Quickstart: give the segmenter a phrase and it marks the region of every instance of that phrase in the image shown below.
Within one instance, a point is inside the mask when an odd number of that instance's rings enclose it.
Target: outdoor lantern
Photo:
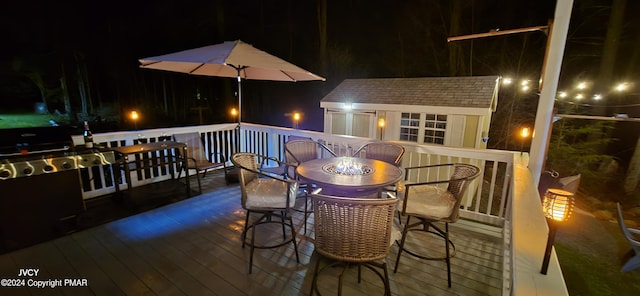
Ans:
[[[573,211],[574,203],[574,193],[562,189],[550,188],[546,192],[543,198],[543,211],[549,227],[549,233],[541,270],[541,273],[546,275],[548,267],[551,251],[555,237],[556,232],[559,222],[567,221],[570,218]]]
[[[232,107],[229,112],[233,121],[237,121],[238,125],[240,124],[239,114],[238,110],[234,107]]]
[[[523,127],[521,130],[521,136],[526,139],[527,138],[529,137],[530,129],[527,127]]]
[[[383,118],[379,118],[378,121],[378,126],[380,129],[380,137],[381,141],[383,139],[383,135],[385,124],[385,119]]]
[[[521,154],[523,153],[525,141],[530,137],[530,128],[528,127],[522,127],[520,131],[521,141],[521,146],[520,150]]]
[[[569,219],[572,213],[574,204],[574,200],[573,193],[560,189],[552,188],[548,189],[544,196],[543,203],[543,207],[544,213],[546,218],[555,221],[561,222]]]
[[[134,129],[138,130],[137,129],[137,122],[139,118],[139,115],[137,111],[134,110],[130,112],[130,117],[133,122],[134,122]]]
[[[301,118],[301,114],[299,112],[295,112],[293,113],[294,127],[296,129],[298,129],[298,124]]]

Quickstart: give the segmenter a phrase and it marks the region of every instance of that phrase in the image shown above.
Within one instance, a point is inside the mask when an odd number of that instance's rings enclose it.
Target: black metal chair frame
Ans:
[[[447,266],[447,275],[448,287],[451,287],[451,268],[450,259],[455,256],[455,244],[450,240],[449,233],[449,223],[455,222],[458,218],[460,205],[462,198],[468,186],[474,179],[480,175],[480,168],[469,164],[456,163],[454,164],[443,164],[411,167],[405,168],[405,180],[408,180],[410,170],[431,168],[447,166],[454,166],[454,171],[451,178],[447,180],[403,184],[406,188],[404,197],[403,208],[401,209],[402,215],[406,215],[406,221],[404,226],[394,269],[394,273],[397,272],[401,255],[404,252],[421,259],[445,261]],[[441,219],[431,219],[409,214],[405,214],[409,196],[409,187],[418,186],[444,184],[449,184],[447,190],[453,193],[456,199],[452,214],[449,217]],[[433,234],[444,239],[445,243],[445,257],[435,257],[423,255],[405,248],[405,243],[407,235],[409,231],[419,231]],[[467,168],[474,173],[461,177],[456,177],[456,167],[462,167]],[[444,229],[437,226],[436,222],[444,222]],[[411,223],[412,218],[418,219],[417,223]]]
[[[310,145],[315,145],[317,157],[320,157],[320,153],[326,152],[332,157],[338,156],[327,146],[319,142],[308,139],[295,139],[285,143],[285,154],[288,167],[287,172],[291,170],[294,172],[293,176],[287,176],[293,179],[300,180],[295,173],[295,170],[299,164],[310,159],[302,159],[298,156],[296,158],[296,153],[292,152],[288,145],[293,145],[304,142]],[[306,235],[307,229],[307,222],[308,217],[313,211],[312,205],[309,202],[309,193],[313,189],[311,184],[301,183],[300,187],[302,188],[303,194],[298,196],[304,199],[304,209],[293,209],[296,211],[304,213],[304,232]],[[288,159],[290,156],[292,159]]]
[[[291,190],[287,190],[286,208],[252,208],[246,207],[244,201],[246,197],[244,192],[242,193],[243,197],[242,207],[246,210],[245,224],[241,236],[243,249],[246,245],[250,246],[249,275],[252,272],[254,249],[270,249],[280,247],[290,243],[293,244],[296,256],[296,261],[300,263],[298,252],[296,237],[296,232],[290,212],[289,202],[291,198],[296,198],[291,196]],[[269,178],[287,183],[290,189],[292,187],[297,191],[297,181],[289,179],[284,179],[276,177],[271,174],[262,172],[257,169],[258,164],[257,161],[261,156],[250,153],[237,153],[232,156],[231,160],[234,165],[240,169],[239,178],[242,186],[244,186],[244,173],[247,172],[254,174],[260,178]],[[271,223],[282,224],[283,240],[277,243],[260,245],[255,243],[255,231],[258,226]],[[255,163],[255,168],[248,167],[244,164],[239,162],[237,159],[244,156],[249,157],[254,157]],[[258,219],[250,223],[250,218],[254,214],[261,214]],[[286,231],[286,227],[289,227],[291,231],[291,237],[287,239]],[[247,242],[247,232],[251,229],[251,238]]]
[[[217,153],[213,152],[209,154],[209,158],[205,160],[204,159],[200,160],[196,159],[194,155],[188,154],[186,161],[186,166],[178,168],[178,177],[179,179],[183,170],[194,169],[196,172],[197,181],[200,192],[202,192],[201,182],[200,178],[200,174],[202,171],[202,178],[204,178],[209,170],[222,168],[224,172],[225,176],[225,180],[227,179],[228,169],[226,162],[227,159],[224,153],[220,152]],[[204,149],[203,145],[202,138],[198,132],[192,132],[194,133],[174,134],[173,136],[174,140],[178,142],[184,142],[187,146],[187,151],[190,152],[195,147],[190,147],[189,141],[185,141],[187,135],[192,134],[195,136],[197,134],[199,142],[199,149]],[[221,162],[213,162],[214,155],[219,155]]]

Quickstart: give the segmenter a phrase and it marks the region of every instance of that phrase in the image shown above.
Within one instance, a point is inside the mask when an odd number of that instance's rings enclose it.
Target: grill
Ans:
[[[37,128],[27,128],[4,130],[0,130],[0,180],[5,180],[44,174],[48,174],[113,163],[115,155],[110,151],[102,151],[90,149],[75,149],[69,130],[65,127],[41,127]]]
[[[110,164],[115,161],[114,152],[96,149],[85,149],[81,146],[74,147],[70,128],[62,126],[0,130],[0,251],[8,251],[24,247],[60,236],[75,229],[77,216],[85,211],[79,169]]]

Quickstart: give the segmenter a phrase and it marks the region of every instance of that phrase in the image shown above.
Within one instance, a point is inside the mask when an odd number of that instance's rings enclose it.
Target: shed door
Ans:
[[[327,113],[328,119],[330,122],[330,132],[333,134],[348,135],[362,137],[375,137],[375,126],[373,123],[375,119],[375,112],[345,112],[329,110]]]
[[[338,112],[330,112],[329,115],[330,116],[331,128],[330,132],[333,134],[346,135],[347,130],[346,125],[347,127],[347,118],[346,113]]]
[[[445,145],[450,146],[459,147],[463,147],[464,142],[465,120],[466,117],[463,115],[448,115],[448,119],[446,133]]]
[[[351,135],[361,137],[372,137],[371,132],[371,122],[373,118],[373,114],[369,113],[354,113],[353,115]]]

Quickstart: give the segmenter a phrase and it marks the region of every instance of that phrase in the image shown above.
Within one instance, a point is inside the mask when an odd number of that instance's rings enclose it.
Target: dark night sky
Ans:
[[[251,81],[243,82],[246,121],[287,126],[290,122],[282,115],[295,109],[306,113],[300,128],[322,130],[322,117],[318,101],[345,78],[446,76],[450,75],[447,57],[452,45],[446,43],[451,23],[451,1],[406,1],[376,0],[328,1],[328,33],[330,57],[324,72],[319,61],[316,1],[235,1],[231,0],[197,1],[184,0],[134,1],[117,0],[100,2],[76,0],[66,1],[36,1],[13,1],[0,11],[0,30],[5,38],[0,54],[0,98],[3,109],[28,105],[38,98],[38,89],[15,68],[16,61],[20,61],[22,72],[41,71],[46,84],[53,88],[57,86],[62,68],[73,76],[79,59],[86,64],[94,104],[123,109],[130,107],[158,105],[163,78],[168,81],[179,100],[178,105],[187,109],[194,105],[195,89],[199,90],[211,108],[208,118],[215,122],[226,121],[226,111],[234,102],[235,80],[213,77],[185,77],[181,74],[154,73],[138,68],[138,59],[238,39],[327,78],[327,82],[304,82],[294,83]],[[524,57],[521,63],[521,75],[539,76],[546,38],[542,32],[528,35],[485,39],[457,45],[472,64],[472,75],[507,75],[514,72],[524,43]],[[461,2],[463,12],[458,22],[460,34],[486,32],[493,28],[510,29],[544,25],[553,17],[555,1],[474,0]],[[567,50],[575,50],[575,56],[564,57],[574,69],[563,69],[563,75],[573,74],[590,75],[597,67],[601,41],[606,33],[607,9],[601,5],[611,1],[591,0],[575,8]],[[460,63],[457,75],[470,74],[469,62]],[[639,1],[631,1],[628,11],[637,11]],[[183,111],[184,118],[193,119],[196,114]],[[70,85],[70,92],[76,92],[77,87]]]

